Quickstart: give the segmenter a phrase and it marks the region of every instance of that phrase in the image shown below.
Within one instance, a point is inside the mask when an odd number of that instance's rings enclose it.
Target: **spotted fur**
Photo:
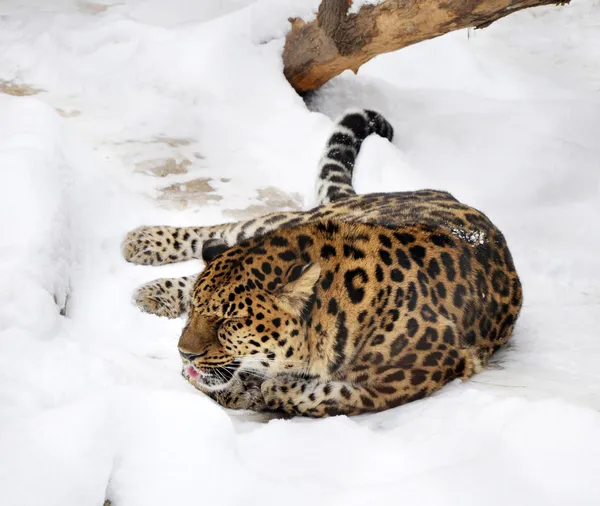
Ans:
[[[481,369],[493,353],[509,340],[522,305],[521,285],[504,236],[483,213],[457,201],[448,193],[430,190],[356,196],[349,181],[361,141],[371,132],[391,138],[392,128],[379,114],[368,111],[346,115],[338,124],[327,145],[317,189],[322,204],[307,212],[275,213],[259,219],[213,227],[188,228],[146,227],[130,232],[122,248],[127,259],[136,263],[157,264],[202,257],[207,265],[197,279],[158,280],[138,290],[136,301],[144,310],[171,317],[189,312],[179,343],[185,379],[224,406],[318,417],[342,414],[351,415],[388,409],[429,395],[454,378],[467,378]],[[334,172],[348,177],[331,179]],[[337,172],[326,168],[335,165]]]

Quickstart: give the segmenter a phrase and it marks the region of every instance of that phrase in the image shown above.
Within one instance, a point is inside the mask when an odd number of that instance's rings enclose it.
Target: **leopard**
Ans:
[[[161,278],[139,287],[133,298],[139,309],[162,317],[187,319],[178,343],[184,380],[225,408],[318,418],[379,412],[430,396],[453,380],[465,381],[485,367],[492,355],[509,341],[522,307],[522,286],[504,235],[484,213],[461,202],[445,191],[429,189],[382,193],[357,194],[352,184],[353,172],[362,143],[371,133],[393,141],[393,127],[379,112],[362,110],[349,110],[335,123],[319,163],[316,188],[317,206],[305,211],[276,212],[245,221],[198,227],[143,226],[129,232],[121,245],[126,261],[144,265],[158,265],[200,258],[206,265],[200,274],[177,278]]]

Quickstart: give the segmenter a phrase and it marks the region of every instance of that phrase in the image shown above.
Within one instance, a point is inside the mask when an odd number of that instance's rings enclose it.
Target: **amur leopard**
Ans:
[[[122,252],[127,260],[138,264],[155,265],[202,258],[207,267],[197,276],[157,280],[141,287],[134,296],[140,309],[173,319],[187,312],[187,321],[178,344],[183,363],[182,374],[191,384],[225,407],[320,417],[381,411],[427,396],[454,378],[467,378],[481,370],[492,354],[509,340],[522,305],[522,287],[504,236],[483,213],[457,201],[450,193],[430,190],[357,195],[352,185],[352,173],[362,142],[372,132],[391,140],[394,129],[379,113],[367,110],[347,113],[336,125],[320,163],[317,187],[319,206],[304,212],[281,212],[242,222],[203,227],[148,226],[132,230],[124,240]]]

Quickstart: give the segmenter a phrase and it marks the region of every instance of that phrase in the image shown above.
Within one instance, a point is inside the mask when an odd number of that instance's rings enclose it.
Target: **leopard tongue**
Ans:
[[[190,366],[189,366],[187,370],[187,371],[191,378],[196,379],[199,375],[199,374],[195,369],[194,367]]]

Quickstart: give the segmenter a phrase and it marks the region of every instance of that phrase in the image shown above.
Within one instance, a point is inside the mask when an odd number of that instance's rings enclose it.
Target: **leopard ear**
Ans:
[[[202,258],[205,264],[209,264],[211,262],[218,256],[228,249],[229,247],[226,242],[221,239],[209,239],[203,243],[202,250]]]
[[[314,292],[314,287],[318,280],[322,269],[318,263],[311,263],[302,267],[300,272],[295,275],[293,280],[287,283],[282,289],[278,297],[281,305],[290,313],[296,316],[300,316],[306,304]]]

